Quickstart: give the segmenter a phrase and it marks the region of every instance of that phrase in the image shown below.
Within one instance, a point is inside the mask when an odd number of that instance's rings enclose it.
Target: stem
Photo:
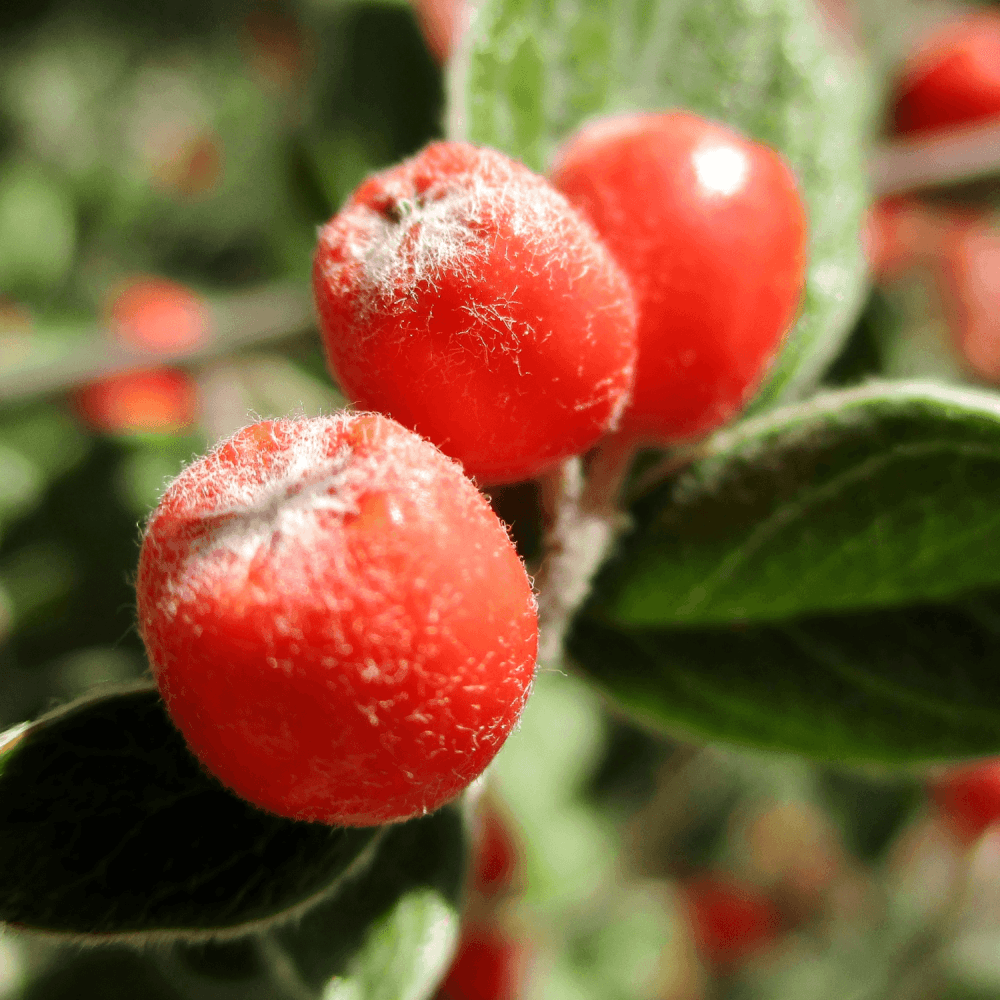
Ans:
[[[947,186],[1000,174],[1000,124],[991,123],[952,128],[926,136],[896,140],[882,144],[875,149],[870,164],[870,173],[874,193],[878,196],[895,195],[930,187]]]
[[[88,326],[82,336],[76,330],[54,349],[52,341],[58,342],[59,330],[43,340],[30,333],[4,337],[0,332],[0,358],[5,350],[25,354],[15,363],[0,368],[0,400],[11,401],[60,391],[120,372],[170,363],[195,363],[234,352],[238,348],[303,332],[314,326],[314,309],[308,289],[297,282],[264,285],[208,301],[209,335],[204,342],[188,349],[168,352],[130,348],[116,342],[113,336],[96,325]]]
[[[536,580],[539,611],[539,663],[556,662],[560,657],[564,639],[573,615],[588,597],[595,574],[628,526],[627,516],[619,509],[618,501],[620,490],[634,453],[632,447],[612,437],[592,455],[585,480],[582,460],[578,457],[567,460],[553,473],[542,479],[542,502],[548,524],[543,561]]]

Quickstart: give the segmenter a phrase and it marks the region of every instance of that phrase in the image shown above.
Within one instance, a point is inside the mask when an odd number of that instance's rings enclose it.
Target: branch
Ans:
[[[878,196],[895,195],[932,187],[948,186],[992,176],[1000,176],[1000,123],[993,121],[988,123],[951,129],[925,136],[889,141],[875,148],[870,165],[870,174],[874,193]]]
[[[315,325],[315,313],[307,282],[285,282],[262,285],[227,296],[207,299],[208,333],[201,343],[189,349],[169,352],[134,349],[118,343],[112,334],[96,324],[70,330],[53,330],[47,337],[36,333],[0,333],[0,401],[12,401],[61,391],[120,372],[166,364],[190,364],[230,354],[237,349],[307,331]]]
[[[244,347],[302,333],[314,327],[314,308],[306,281],[288,281],[262,285],[226,296],[208,298],[209,334],[204,343],[191,349],[167,353],[126,348],[98,324],[26,334],[0,331],[0,401],[12,401],[56,392],[124,371],[167,363],[190,364],[231,353]],[[894,140],[877,146],[870,161],[870,176],[876,197],[959,183],[1000,174],[1000,123],[993,123],[953,129],[927,137]]]

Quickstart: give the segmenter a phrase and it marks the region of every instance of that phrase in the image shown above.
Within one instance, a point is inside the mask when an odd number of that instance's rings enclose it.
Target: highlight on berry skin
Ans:
[[[636,352],[635,310],[629,281],[591,226],[547,180],[497,151],[461,143],[435,142],[410,160],[368,178],[320,233],[312,277],[322,333],[330,368],[347,397],[359,406],[383,412],[430,439],[482,482],[494,484],[532,478],[570,456],[583,453],[616,427],[631,390]]]
[[[453,799],[487,767],[514,726],[531,688],[537,649],[537,612],[531,584],[504,527],[458,464],[394,421],[377,414],[340,413],[335,416],[267,421],[244,428],[183,471],[167,490],[145,529],[137,577],[138,620],[153,672],[171,717],[202,764],[234,792],[263,809],[288,817],[348,826],[376,825],[422,815]]]

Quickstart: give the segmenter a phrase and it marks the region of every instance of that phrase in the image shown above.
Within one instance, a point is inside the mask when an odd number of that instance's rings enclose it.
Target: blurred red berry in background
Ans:
[[[115,434],[154,432],[167,433],[180,431],[191,426],[197,418],[199,407],[199,395],[196,381],[187,373],[178,369],[161,368],[115,375],[92,383],[71,394],[71,405],[82,421],[95,430]]]
[[[472,855],[471,888],[483,896],[493,897],[521,888],[523,880],[523,850],[520,837],[514,826],[514,821],[495,795],[488,793],[480,802],[472,832]]]
[[[252,72],[263,82],[279,90],[295,90],[305,79],[310,68],[311,47],[301,25],[293,14],[269,3],[261,5],[246,15],[241,26],[241,49]]]
[[[723,877],[710,875],[691,879],[681,884],[680,889],[696,946],[705,960],[722,967],[734,964],[765,948],[777,938],[783,927],[783,917],[774,902],[756,887]]]
[[[193,292],[182,284],[159,277],[138,277],[128,281],[114,291],[108,311],[108,322],[119,341],[130,347],[167,353],[193,348],[207,340],[210,327],[210,319],[207,305]]]
[[[457,41],[461,26],[460,19],[463,14],[464,0],[414,0],[415,14],[425,38],[429,50],[439,63],[444,63],[450,55]]]
[[[914,266],[932,260],[939,251],[951,223],[945,214],[913,198],[889,197],[875,202],[869,211],[864,233],[867,254],[872,272],[876,280],[885,281],[893,280]]]
[[[472,925],[464,926],[455,957],[435,1000],[515,1000],[519,997],[527,966],[527,951],[524,943],[516,939],[496,925]]]
[[[983,12],[952,21],[932,32],[904,64],[897,83],[893,100],[893,127],[898,134],[911,134],[1000,118],[1000,14]]]
[[[944,240],[938,262],[938,278],[943,304],[952,334],[972,374],[987,382],[1000,383],[1000,232],[992,230],[984,221],[953,227]]]
[[[957,768],[931,785],[931,796],[950,827],[963,843],[970,844],[975,842],[986,830],[1000,819],[1000,758],[965,767]]]

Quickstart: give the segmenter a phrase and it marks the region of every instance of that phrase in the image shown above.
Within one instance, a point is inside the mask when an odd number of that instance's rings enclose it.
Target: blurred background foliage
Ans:
[[[0,18],[0,729],[97,687],[137,677],[145,670],[131,587],[142,521],[180,465],[249,418],[333,409],[344,402],[326,374],[318,338],[308,326],[308,278],[315,232],[366,173],[415,151],[441,133],[443,75],[406,3],[339,0],[169,0],[144,6],[122,0],[5,0]],[[518,985],[507,996],[563,998],[939,997],[951,1000],[1000,997],[1000,834],[957,831],[921,776],[852,773],[788,758],[673,743],[615,717],[583,683],[560,673],[542,674],[522,725],[496,762],[492,787],[518,873],[500,888],[473,890],[468,925],[489,925],[509,943]],[[81,951],[8,930],[0,935],[0,998],[282,997],[281,985],[260,981],[258,952],[237,944],[138,954],[122,949]],[[948,288],[921,251],[904,267],[877,266],[871,300],[828,382],[849,385],[873,374],[983,379],[964,358],[948,312]],[[890,8],[867,0],[856,6],[830,5],[842,28],[891,71],[889,30],[947,17],[951,8],[894,0]],[[528,558],[538,554],[539,511],[533,486],[499,490],[493,500]],[[1000,188],[988,183],[934,194],[918,211],[971,210],[989,228]],[[146,363],[142,372],[81,381],[79,373],[122,350],[139,351]],[[260,318],[291,289],[301,308],[283,327]],[[40,393],[25,373],[55,371],[69,355],[77,360]],[[256,288],[261,308],[227,312],[229,296]],[[254,322],[272,333],[247,347]]]

